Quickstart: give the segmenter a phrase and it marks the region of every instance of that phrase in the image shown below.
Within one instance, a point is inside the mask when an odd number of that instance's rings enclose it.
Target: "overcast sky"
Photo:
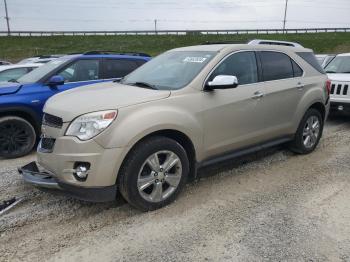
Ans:
[[[158,19],[158,30],[180,29],[229,29],[282,28],[285,0],[114,0],[7,0],[11,26],[11,30],[154,30],[154,19]],[[350,0],[289,0],[287,20],[287,28],[324,27],[350,27]],[[3,0],[0,0],[0,30],[6,30],[6,24]]]

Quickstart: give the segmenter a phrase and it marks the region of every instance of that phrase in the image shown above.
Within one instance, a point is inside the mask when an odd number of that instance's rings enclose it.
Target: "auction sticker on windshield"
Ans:
[[[202,63],[208,58],[202,57],[187,57],[182,61],[186,62],[195,63]]]

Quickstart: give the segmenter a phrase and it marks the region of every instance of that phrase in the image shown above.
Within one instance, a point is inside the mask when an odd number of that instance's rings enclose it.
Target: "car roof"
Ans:
[[[109,58],[126,59],[143,60],[147,61],[151,59],[151,57],[147,56],[126,55],[122,54],[73,54],[71,55],[67,55],[60,58],[57,59],[59,59],[63,58],[64,59],[83,58]]]
[[[248,49],[261,50],[270,50],[283,51],[304,52],[313,52],[311,51],[313,50],[302,47],[281,46],[279,45],[260,45],[238,44],[207,44],[209,45],[203,44],[205,45],[201,45],[185,47],[173,49],[172,51],[215,51],[217,52],[227,50],[244,50]]]
[[[20,68],[35,67],[39,67],[43,65],[44,64],[38,63],[29,63],[31,64],[27,63],[29,64],[18,64],[4,65],[0,66],[0,71],[4,71],[4,70]]]
[[[339,54],[336,56],[350,56],[350,53],[341,53],[343,54]]]

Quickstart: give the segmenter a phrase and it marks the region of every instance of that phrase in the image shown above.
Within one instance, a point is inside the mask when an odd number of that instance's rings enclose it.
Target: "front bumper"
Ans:
[[[115,185],[111,186],[97,187],[82,187],[76,186],[69,184],[63,182],[58,179],[49,172],[45,170],[41,172],[36,162],[32,162],[18,169],[19,173],[22,174],[24,180],[29,183],[40,187],[52,189],[58,189],[64,191],[66,194],[78,199],[93,202],[102,202],[115,201],[117,193],[117,189]]]

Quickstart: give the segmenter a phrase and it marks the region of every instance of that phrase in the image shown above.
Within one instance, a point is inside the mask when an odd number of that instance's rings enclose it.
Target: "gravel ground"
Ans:
[[[195,183],[188,184],[186,188],[175,203],[165,208],[152,212],[142,213],[132,208],[121,200],[114,203],[93,204],[71,199],[57,192],[42,191],[24,183],[16,171],[17,167],[35,159],[35,154],[16,160],[0,160],[0,201],[15,196],[25,196],[26,200],[0,218],[0,261],[187,261],[350,261],[350,156],[349,152],[350,136],[350,118],[336,118],[328,121],[323,138],[317,150],[310,155],[302,156],[295,155],[282,148],[276,148],[231,161],[222,165],[201,170],[201,179]]]

